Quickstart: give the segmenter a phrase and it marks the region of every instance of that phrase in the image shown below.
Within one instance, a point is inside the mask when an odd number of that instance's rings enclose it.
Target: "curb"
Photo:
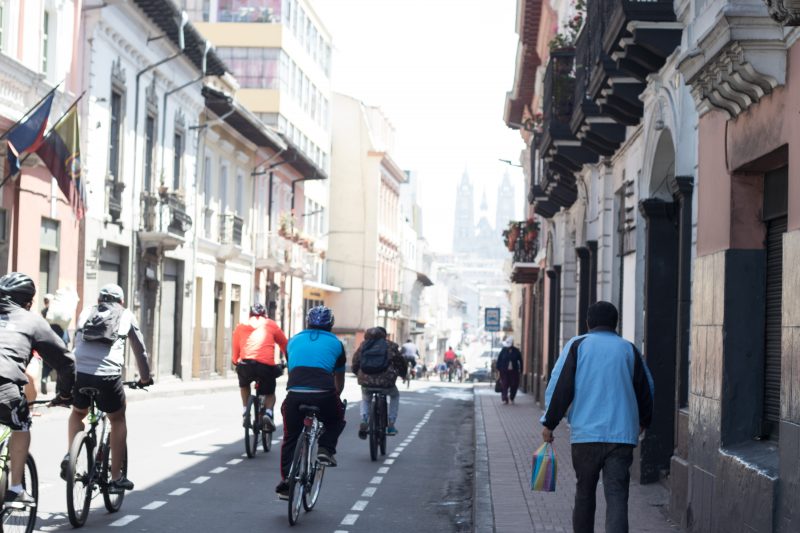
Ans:
[[[475,469],[473,492],[473,532],[478,533],[495,533],[494,517],[489,470],[488,448],[481,401],[475,391],[480,387],[473,387],[475,457],[474,461]]]

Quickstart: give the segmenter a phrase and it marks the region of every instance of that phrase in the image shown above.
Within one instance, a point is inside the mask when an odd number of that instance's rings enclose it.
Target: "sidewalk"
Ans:
[[[503,405],[500,396],[487,386],[476,386],[474,390],[475,407],[476,455],[475,531],[479,533],[500,533],[525,531],[570,532],[575,483],[574,472],[572,468],[568,426],[562,422],[555,431],[555,450],[558,461],[557,488],[555,493],[535,492],[530,490],[532,452],[541,444],[540,408],[529,395],[519,393],[514,405]],[[660,484],[640,485],[632,481],[630,488],[629,505],[630,531],[638,533],[674,533],[682,530],[667,521],[661,508],[668,502],[668,491]],[[598,486],[595,532],[604,532],[605,506],[601,480]]]

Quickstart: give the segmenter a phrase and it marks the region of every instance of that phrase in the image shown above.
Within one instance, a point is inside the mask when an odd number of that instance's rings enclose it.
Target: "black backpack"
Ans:
[[[365,341],[362,345],[360,360],[360,369],[366,374],[379,374],[385,371],[389,366],[389,345],[385,339],[370,339]]]
[[[109,344],[113,344],[119,337],[126,336],[119,333],[121,318],[125,310],[120,304],[103,302],[94,307],[82,328],[82,336],[84,341],[91,342],[99,342]]]

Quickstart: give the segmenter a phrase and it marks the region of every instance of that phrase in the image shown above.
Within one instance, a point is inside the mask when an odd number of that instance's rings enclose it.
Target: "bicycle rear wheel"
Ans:
[[[112,454],[110,444],[110,433],[107,439],[103,446],[103,459],[101,477],[102,481],[101,488],[105,507],[109,513],[116,513],[121,507],[125,494],[124,492],[118,493],[110,493],[108,489],[108,484],[112,481],[111,468]],[[121,474],[123,478],[127,478],[127,450],[124,451],[121,469]]]
[[[376,399],[376,395],[373,395],[370,402],[369,421],[369,425],[368,429],[369,435],[369,445],[370,457],[372,461],[377,461],[378,441],[378,403]]]
[[[260,426],[260,420],[258,416],[258,411],[259,411],[255,396],[251,396],[248,402],[245,414],[245,449],[248,458],[252,458],[255,456],[257,449]]]
[[[87,518],[92,494],[93,484],[92,474],[93,468],[92,452],[86,432],[82,431],[74,437],[69,454],[69,464],[67,474],[67,505],[69,520],[74,527],[81,527],[85,522]]]
[[[386,456],[386,434],[388,421],[387,418],[387,409],[388,409],[386,396],[382,396],[380,404],[380,426],[378,434],[379,434],[379,443],[380,451],[381,455]]]
[[[37,506],[38,506],[38,475],[35,463],[32,456],[28,455],[25,466],[22,483],[25,490],[33,497],[36,502],[33,506],[17,508],[5,508],[2,512],[2,521],[0,524],[0,530],[4,533],[32,533],[35,526]],[[3,491],[7,491],[10,483],[9,475],[4,475]]]
[[[303,506],[308,448],[305,429],[301,434],[296,445],[288,478],[289,486],[288,515],[290,525],[296,524]]]

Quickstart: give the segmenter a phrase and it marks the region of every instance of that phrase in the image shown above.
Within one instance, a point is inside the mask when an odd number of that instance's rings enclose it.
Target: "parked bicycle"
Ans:
[[[317,459],[319,437],[324,433],[324,424],[317,418],[320,410],[317,406],[300,405],[299,409],[305,416],[303,429],[296,444],[288,478],[289,485],[288,516],[290,525],[295,525],[299,519],[300,512],[304,508],[308,513],[312,510],[318,500],[325,471],[325,466]],[[343,403],[346,410],[347,403],[344,399]]]
[[[260,438],[262,446],[264,452],[269,452],[271,448],[272,436],[275,427],[270,425],[264,411],[264,407],[265,395],[251,395],[246,408],[244,428],[245,436],[245,450],[248,458],[253,458],[257,451],[259,439]]]
[[[68,466],[66,473],[67,483],[67,505],[69,521],[76,528],[85,525],[93,493],[96,489],[102,494],[105,507],[109,513],[117,512],[121,507],[125,492],[110,492],[109,487],[111,480],[110,470],[112,459],[110,441],[110,426],[106,414],[97,407],[96,400],[99,390],[91,387],[80,388],[80,393],[87,396],[91,399],[88,416],[89,428],[76,434],[70,447]],[[126,450],[122,462],[121,472],[123,477],[127,477],[128,460]],[[138,388],[137,381],[129,381],[122,384],[132,389]],[[97,429],[100,425],[99,437]]]
[[[380,449],[381,456],[386,454],[386,440],[388,424],[388,408],[386,390],[382,388],[367,388],[366,391],[370,396],[370,401],[368,415],[368,430],[370,457],[372,461],[377,461],[378,449]]]
[[[9,504],[0,503],[0,532],[7,533],[30,533],[35,529],[36,513],[38,502],[38,476],[35,462],[32,455],[28,454],[25,465],[22,483],[24,489],[36,502],[32,505],[28,505],[15,503]],[[7,492],[10,482],[9,442],[12,434],[11,428],[0,424],[0,486],[3,490],[3,495]],[[29,406],[39,404],[50,404],[49,400],[28,401]]]

